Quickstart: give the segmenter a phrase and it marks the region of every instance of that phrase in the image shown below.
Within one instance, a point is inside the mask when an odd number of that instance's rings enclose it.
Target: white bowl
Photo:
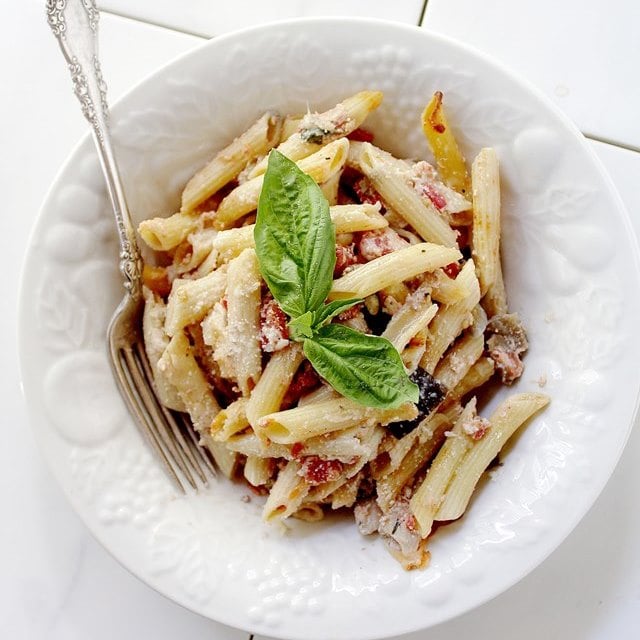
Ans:
[[[120,562],[152,587],[194,611],[227,624],[276,637],[313,639],[376,638],[428,627],[471,609],[508,588],[539,564],[571,531],[604,487],[623,448],[636,409],[640,344],[635,335],[640,309],[640,280],[634,234],[608,178],[575,127],[544,97],[491,60],[455,42],[420,29],[368,20],[323,19],[283,22],[217,38],[162,69],[133,90],[113,110],[113,128],[130,204],[137,220],[174,211],[185,179],[268,107],[291,113],[325,108],[360,88],[383,89],[384,103],[367,124],[381,145],[402,156],[425,156],[427,148],[419,127],[420,111],[435,89],[443,90],[449,114],[468,159],[484,145],[498,149],[503,177],[505,275],[512,308],[522,314],[529,329],[531,348],[517,390],[537,390],[542,375],[553,403],[522,434],[460,522],[438,531],[431,544],[432,562],[427,570],[405,573],[376,540],[361,537],[350,519],[332,518],[317,524],[296,523],[287,536],[261,522],[259,499],[243,503],[244,487],[220,480],[199,496],[177,497],[141,440],[117,393],[106,357],[105,328],[121,294],[114,229],[91,140],[85,138],[70,157],[50,191],[36,225],[25,268],[20,305],[20,349],[25,389],[34,429],[48,461],[71,502],[93,533]]]

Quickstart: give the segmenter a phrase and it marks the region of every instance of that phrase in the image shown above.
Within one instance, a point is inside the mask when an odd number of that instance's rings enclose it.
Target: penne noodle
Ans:
[[[246,479],[252,486],[256,487],[265,485],[271,478],[273,465],[269,459],[252,456],[248,456],[246,460],[243,472]]]
[[[473,229],[471,242],[472,252],[483,297],[496,281],[500,258],[500,190],[498,160],[495,151],[489,148],[483,148],[474,161],[472,167],[473,209]]]
[[[397,350],[401,353],[409,343],[414,336],[427,327],[429,323],[436,314],[439,306],[432,304],[429,297],[425,295],[421,296],[423,300],[416,300],[415,294],[409,297],[405,303],[392,317],[382,335],[390,341]]]
[[[214,305],[218,301],[224,296],[227,284],[227,272],[226,267],[217,270],[202,278],[193,280],[175,280],[167,304],[165,326],[165,330],[168,336],[174,336],[186,326],[197,322],[203,319]]]
[[[236,380],[242,394],[248,396],[260,378],[262,367],[262,355],[259,338],[260,326],[261,280],[257,258],[254,249],[246,249],[242,254],[230,262],[227,274],[226,303],[226,327],[219,335],[215,346],[214,357],[218,361],[222,376]]]
[[[289,136],[276,149],[294,162],[314,154],[325,145],[350,133],[362,124],[370,112],[376,109],[382,100],[383,94],[377,91],[362,91],[348,98],[323,114],[308,114],[302,117],[299,123],[298,131]],[[252,171],[249,177],[254,178],[265,173],[268,159],[264,158]]]
[[[304,116],[300,115],[288,115],[284,117],[280,137],[280,143],[282,143],[293,135],[297,133],[300,125]]]
[[[364,205],[338,205],[330,207],[330,214],[335,226],[336,234],[366,231],[384,228],[388,226],[388,221],[379,213],[380,205],[362,204]],[[219,231],[212,243],[212,247],[217,253],[218,263],[224,263],[236,257],[245,249],[255,247],[254,236],[255,225],[251,225]]]
[[[422,115],[422,124],[423,130],[435,158],[436,164],[446,184],[460,194],[469,194],[469,179],[465,159],[460,151],[456,140],[444,112],[442,104],[443,94],[439,91],[434,94],[432,99],[425,108]]]
[[[454,389],[464,378],[467,373],[482,355],[484,348],[484,337],[482,333],[476,335],[470,334],[463,337],[450,349],[435,369],[434,376],[446,389]]]
[[[449,421],[441,414],[435,414],[440,418],[433,422],[437,425],[428,439],[415,439],[411,448],[395,469],[377,482],[377,502],[383,512],[387,512],[391,507],[405,485],[411,481],[416,474],[429,463],[442,444],[446,437],[445,432],[450,426]]]
[[[438,363],[448,347],[463,330],[473,322],[472,311],[479,301],[480,294],[478,281],[475,272],[474,261],[468,260],[456,278],[469,292],[466,298],[454,304],[441,307],[430,324],[426,350],[419,365],[432,375]]]
[[[265,154],[278,143],[281,133],[282,119],[278,114],[266,113],[248,129],[228,146],[223,149],[204,167],[193,176],[184,189],[182,196],[181,213],[188,213],[193,211],[196,207],[218,191],[238,175],[247,164],[256,158]]]
[[[447,397],[453,399],[460,399],[472,391],[486,383],[492,376],[495,370],[495,366],[493,360],[487,357],[484,357],[477,360],[465,375],[463,379],[450,391]]]
[[[396,421],[413,419],[417,414],[415,406],[410,403],[401,406],[396,409],[375,409],[362,406],[343,398],[338,398],[315,403],[271,414],[260,419],[254,428],[258,434],[276,443],[289,444],[300,442],[312,437],[346,429],[358,425],[389,424]]]
[[[389,159],[387,154],[369,143],[352,143],[348,162],[363,173],[371,182],[376,191],[380,194],[386,205],[405,219],[419,234],[426,241],[450,247],[457,247],[456,234],[438,212],[433,204],[428,200],[422,199],[415,189],[406,182],[403,173],[393,161]]]
[[[409,246],[384,255],[358,267],[335,281],[329,294],[329,299],[365,298],[376,292],[425,272],[429,272],[462,258],[460,252],[456,249],[429,243],[422,243]]]
[[[446,489],[458,465],[472,445],[472,440],[464,431],[464,424],[472,419],[475,414],[475,398],[466,405],[451,431],[446,433],[447,437],[428,470],[425,478],[413,495],[410,501],[410,508],[417,521],[421,536],[425,538],[430,534],[436,514],[443,500]]]
[[[291,344],[290,346],[273,354],[251,394],[246,404],[246,415],[249,423],[255,428],[260,418],[266,415],[277,412],[296,372],[304,358],[300,344]]]
[[[145,303],[143,314],[142,326],[145,349],[153,374],[154,386],[159,399],[165,407],[178,411],[185,412],[186,408],[176,389],[169,381],[163,371],[159,370],[158,363],[170,340],[164,329],[166,314],[166,304],[148,289],[144,287],[143,292]]]
[[[288,462],[284,468],[280,470],[263,509],[263,519],[266,521],[281,520],[295,513],[300,507],[309,491],[309,486],[299,474],[300,470],[300,465],[297,461],[293,460]]]
[[[499,453],[505,444],[518,428],[549,403],[548,396],[537,393],[523,393],[511,396],[501,403],[489,419],[490,428],[480,439],[476,440],[456,468],[443,499],[435,515],[436,520],[453,520],[459,518],[465,511],[474,489],[484,471]]]
[[[309,522],[316,522],[324,518],[324,513],[321,506],[319,504],[312,502],[302,503],[300,508],[293,514],[294,518]]]
[[[489,287],[485,295],[482,299],[481,303],[487,314],[491,317],[495,315],[502,315],[508,313],[507,297],[504,285],[501,266],[498,265],[496,273],[496,279]]]
[[[156,251],[169,251],[177,246],[186,239],[188,235],[197,230],[202,220],[199,215],[186,212],[179,212],[165,218],[158,217],[142,221],[138,227],[138,232],[147,245],[152,249]]]
[[[223,409],[214,417],[210,429],[210,433],[214,440],[224,442],[237,433],[245,430],[249,425],[246,412],[248,402],[246,398],[240,398]]]
[[[183,331],[174,335],[171,339],[158,363],[158,369],[163,372],[169,382],[174,386],[191,418],[193,425],[199,433],[207,431],[213,420],[220,410],[219,406],[204,375],[196,362],[192,348]]]
[[[339,186],[341,176],[341,172],[336,173],[323,183],[319,185],[326,199],[330,206],[337,205]]]
[[[228,195],[223,199],[215,214],[214,225],[219,229],[226,229],[233,225],[236,221],[257,208],[263,181],[263,175],[259,175],[238,186]],[[300,169],[318,183],[325,182],[341,170],[346,161],[349,147],[349,140],[342,138],[331,143],[310,156],[304,158],[297,163]]]

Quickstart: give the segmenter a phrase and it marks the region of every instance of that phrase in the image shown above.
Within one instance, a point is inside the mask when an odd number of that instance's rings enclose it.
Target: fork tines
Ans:
[[[187,417],[181,414],[175,415],[160,403],[154,391],[152,371],[143,345],[139,342],[134,342],[130,345],[121,346],[113,360],[123,396],[142,430],[177,488],[182,492],[186,492],[186,484],[190,485],[194,490],[198,490],[198,484],[194,476],[206,487],[208,483],[206,471],[215,476],[215,470],[206,452],[198,443],[198,438]]]

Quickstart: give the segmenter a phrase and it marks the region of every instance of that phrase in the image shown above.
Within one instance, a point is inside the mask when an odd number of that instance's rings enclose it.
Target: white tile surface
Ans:
[[[637,80],[637,65],[640,60],[640,38],[636,32],[640,20],[640,3],[635,0],[537,0],[528,2],[508,0],[429,0],[422,25],[431,29],[457,38],[494,56],[544,90],[578,125],[584,133],[640,148],[640,129],[637,118],[640,107],[640,84]]]
[[[136,640],[150,636],[156,640],[246,640],[248,634],[214,624],[167,601],[130,575],[94,541],[73,513],[47,471],[28,427],[20,391],[15,349],[17,277],[28,234],[41,201],[61,162],[86,128],[80,116],[60,56],[44,22],[41,0],[23,0],[9,22],[0,25],[3,50],[14,54],[0,57],[0,72],[5,90],[0,106],[3,125],[0,129],[0,190],[3,196],[5,231],[0,237],[0,252],[5,262],[0,274],[0,294],[4,313],[0,314],[0,399],[3,409],[3,445],[0,449],[0,499],[4,508],[0,530],[0,638],[15,640]],[[630,640],[640,637],[640,517],[635,488],[640,486],[640,425],[637,425],[619,466],[599,501],[569,539],[537,570],[510,591],[481,608],[429,632],[406,637],[412,640],[450,640],[473,637],[511,640],[515,635],[523,640],[537,640],[541,637],[588,640]],[[158,65],[198,44],[198,39],[126,20],[106,16],[102,22],[104,68],[113,99]],[[640,234],[639,154],[594,142],[593,147],[613,176]]]
[[[263,0],[235,0],[231,2],[217,2],[210,0],[186,0],[174,1],[140,0],[98,0],[98,5],[105,10],[202,35],[213,36],[249,26],[287,18],[309,16],[362,16],[399,21],[411,24],[418,24],[425,0],[398,0],[390,2],[386,0],[325,0],[320,3],[307,0],[275,0],[271,2]]]

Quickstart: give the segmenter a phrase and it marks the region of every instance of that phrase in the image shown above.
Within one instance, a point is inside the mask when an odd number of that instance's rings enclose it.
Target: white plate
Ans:
[[[546,99],[492,61],[452,41],[418,29],[371,21],[322,19],[270,25],[216,39],[159,71],[129,94],[114,110],[113,126],[132,211],[138,219],[174,211],[183,182],[216,149],[227,143],[267,107],[292,112],[325,108],[359,88],[380,88],[386,93],[383,105],[369,123],[379,142],[400,155],[425,155],[418,114],[434,90],[443,90],[450,115],[468,158],[487,144],[497,148],[502,165],[506,277],[512,308],[523,314],[532,342],[518,391],[539,389],[536,381],[545,375],[553,404],[524,431],[461,521],[437,532],[432,542],[432,564],[425,570],[405,574],[377,540],[361,538],[350,519],[332,518],[318,524],[295,523],[287,537],[260,521],[260,500],[243,503],[244,487],[220,480],[201,496],[177,497],[146,449],[125,410],[112,380],[105,349],[105,327],[121,294],[114,230],[91,141],[85,138],[63,168],[44,205],[33,236],[22,284],[20,348],[25,391],[37,437],[60,484],[91,531],[126,567],[157,590],[194,611],[228,624],[277,637],[313,639],[376,638],[427,627],[471,609],[509,587],[539,564],[570,532],[601,491],[621,452],[636,408],[640,344],[635,337],[640,308],[640,280],[632,230],[608,178],[576,129]]]

